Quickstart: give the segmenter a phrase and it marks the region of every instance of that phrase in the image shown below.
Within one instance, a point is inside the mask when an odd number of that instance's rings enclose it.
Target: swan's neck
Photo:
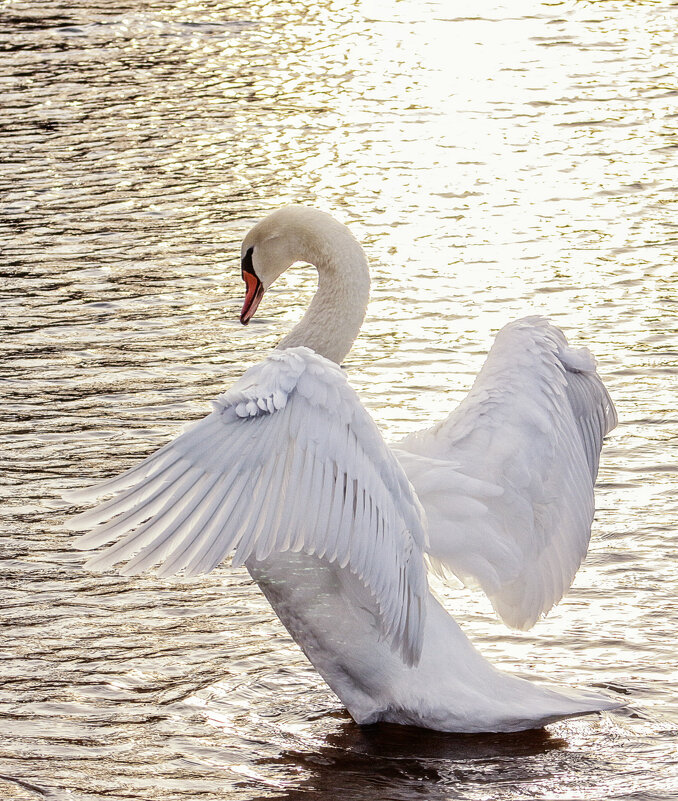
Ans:
[[[369,297],[369,273],[366,259],[362,248],[345,227],[338,224],[329,237],[326,230],[321,243],[314,238],[305,243],[304,252],[300,259],[314,265],[318,272],[318,288],[304,317],[280,343],[277,347],[282,349],[297,346],[306,346],[339,365],[350,350],[363,322]]]

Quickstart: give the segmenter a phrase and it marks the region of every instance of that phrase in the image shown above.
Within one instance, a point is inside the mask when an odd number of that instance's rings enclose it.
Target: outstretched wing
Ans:
[[[160,563],[159,574],[168,575],[183,569],[190,575],[212,570],[235,548],[234,566],[252,557],[262,561],[274,552],[302,550],[352,571],[374,595],[383,634],[410,665],[418,660],[422,642],[426,572],[423,556],[425,540],[418,503],[403,471],[338,366],[304,347],[276,351],[248,372],[214,403],[214,411],[126,474],[69,497],[77,502],[115,493],[110,500],[70,521],[76,530],[93,529],[78,540],[77,547],[89,549],[117,541],[86,563],[89,568],[102,570],[129,559],[123,573],[134,574]]]
[[[595,369],[595,361],[587,349],[571,349],[561,331],[542,318],[533,317],[515,321],[501,330],[469,394],[445,421],[426,431],[411,434],[399,444],[397,454],[427,514],[431,559],[452,570],[463,582],[480,585],[503,620],[512,627],[528,628],[562,598],[587,552],[594,509],[593,490],[603,438],[617,423],[613,404]]]

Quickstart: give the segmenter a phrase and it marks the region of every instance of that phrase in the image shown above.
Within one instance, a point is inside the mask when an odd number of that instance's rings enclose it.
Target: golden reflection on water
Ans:
[[[473,5],[395,0],[314,3],[94,2],[46,2],[33,9],[9,2],[12,16],[0,31],[8,67],[0,133],[8,155],[0,213],[6,250],[1,375],[8,405],[0,434],[9,454],[1,494],[9,558],[3,562],[8,618],[3,644],[22,657],[0,661],[3,682],[0,773],[52,793],[139,799],[298,797],[312,793],[352,798],[549,798],[670,797],[678,716],[674,642],[678,619],[675,555],[676,200],[675,7],[663,2],[481,2]],[[501,668],[562,684],[610,687],[633,703],[628,712],[509,738],[472,739],[390,729],[357,730],[302,657],[243,573],[226,569],[202,579],[169,581],[85,575],[63,527],[59,490],[122,469],[176,433],[298,320],[314,289],[313,272],[297,266],[271,291],[249,329],[240,327],[239,240],[252,221],[290,200],[320,206],[348,223],[367,248],[374,277],[366,326],[346,364],[353,384],[387,435],[393,438],[446,415],[468,389],[499,326],[521,314],[546,312],[578,343],[592,347],[621,415],[601,462],[597,517],[590,556],[565,601],[529,634],[510,634],[497,623],[485,601],[456,588],[438,588],[481,650]],[[24,791],[12,780],[7,798]]]

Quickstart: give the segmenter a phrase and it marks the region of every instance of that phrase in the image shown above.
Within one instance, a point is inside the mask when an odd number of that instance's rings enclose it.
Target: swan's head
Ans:
[[[339,229],[347,230],[329,215],[313,208],[295,205],[290,205],[274,211],[254,226],[243,240],[241,251],[241,262],[242,276],[246,286],[246,295],[239,320],[246,325],[254,315],[265,292],[281,274],[297,261],[305,261],[317,264],[318,254]]]

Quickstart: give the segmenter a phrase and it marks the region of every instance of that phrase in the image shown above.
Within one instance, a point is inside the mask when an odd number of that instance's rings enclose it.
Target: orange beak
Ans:
[[[242,275],[246,285],[246,295],[240,316],[240,320],[243,325],[247,325],[252,317],[253,317],[264,294],[264,289],[263,285],[259,279],[254,273],[243,270]]]

